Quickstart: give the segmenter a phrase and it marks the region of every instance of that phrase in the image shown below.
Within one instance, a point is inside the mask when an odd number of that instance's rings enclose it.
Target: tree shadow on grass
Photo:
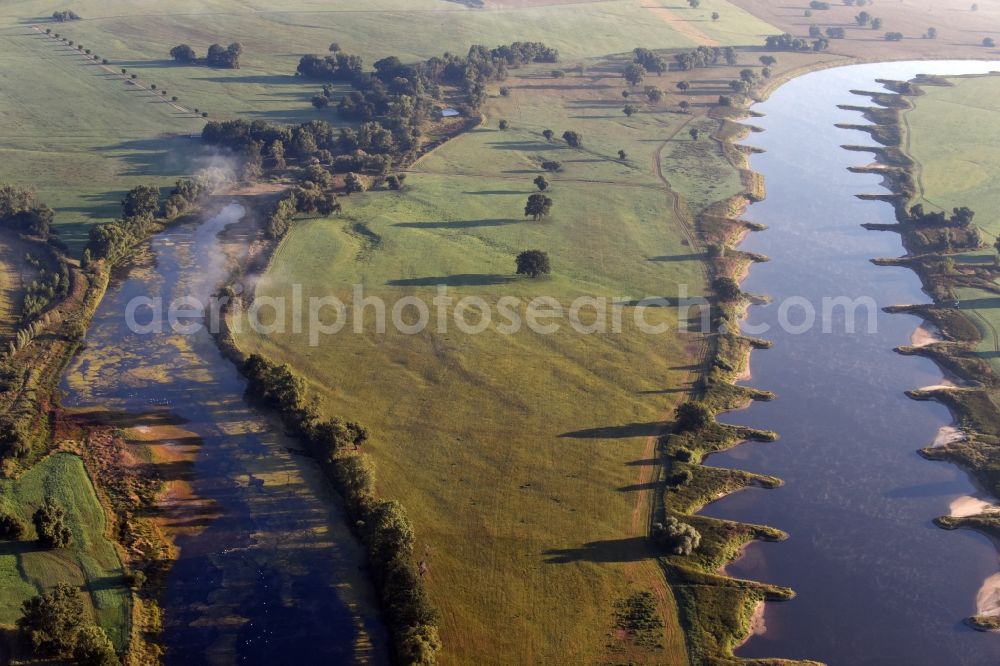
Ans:
[[[523,195],[529,192],[526,190],[482,190],[480,191],[463,191],[462,194],[469,195]]]
[[[575,562],[601,562],[605,563],[622,562],[633,562],[647,559],[653,556],[648,541],[643,537],[630,537],[630,538],[588,542],[577,548],[557,549],[546,550],[543,554],[547,556],[546,563],[553,564],[565,564]]]
[[[702,253],[686,253],[688,254],[670,255],[664,255],[647,258],[648,261],[667,262],[679,262],[699,259],[703,259],[705,255]]]
[[[497,142],[487,142],[487,144],[497,150],[535,151],[549,151],[559,149],[560,145],[539,141],[499,141]]]
[[[458,275],[431,277],[402,279],[389,280],[386,284],[390,286],[450,286],[454,287],[465,286],[488,286],[508,283],[514,281],[514,277],[496,274],[456,274]]]
[[[392,226],[403,228],[424,229],[463,229],[481,227],[488,227],[503,226],[520,223],[520,220],[505,218],[498,218],[494,219],[467,220],[451,221],[402,222]],[[472,194],[481,194],[479,193],[469,193]],[[518,192],[520,195],[524,192]]]
[[[557,436],[561,438],[588,439],[614,439],[621,438],[642,437],[660,434],[663,430],[665,424],[657,422],[638,423],[634,422],[628,424],[598,427],[563,433]]]

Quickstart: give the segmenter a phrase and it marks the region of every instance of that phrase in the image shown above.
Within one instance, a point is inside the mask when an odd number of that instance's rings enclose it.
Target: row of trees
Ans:
[[[438,616],[425,591],[422,580],[413,563],[414,530],[399,502],[382,500],[376,497],[374,469],[368,457],[358,451],[368,438],[368,431],[359,424],[336,418],[321,421],[314,403],[307,398],[305,383],[288,366],[276,364],[254,353],[241,364],[241,371],[248,379],[248,393],[277,411],[287,426],[308,445],[344,498],[359,537],[366,548],[370,570],[382,605],[383,615],[392,635],[400,664],[433,665],[441,646],[437,630]]]
[[[735,66],[738,61],[736,49],[732,47],[714,47],[700,46],[696,49],[675,54],[674,58],[679,68],[684,71],[688,71],[698,68],[716,65],[721,61],[730,66]]]
[[[787,33],[780,35],[768,35],[765,40],[765,45],[769,50],[784,51],[812,51],[817,52],[825,50],[829,45],[828,41],[818,35],[814,35],[812,30],[810,30],[810,35],[818,38],[811,42],[805,39],[793,37],[792,35]]]
[[[178,64],[204,64],[211,67],[230,69],[240,69],[240,60],[244,50],[243,45],[237,41],[226,47],[219,44],[214,44],[210,46],[204,59],[199,59],[195,50],[189,44],[181,44],[171,49],[170,55]]]

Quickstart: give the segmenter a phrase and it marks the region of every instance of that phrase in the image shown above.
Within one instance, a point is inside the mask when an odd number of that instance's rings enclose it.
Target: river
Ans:
[[[849,173],[847,167],[871,162],[871,154],[843,150],[842,145],[875,145],[868,133],[836,128],[835,123],[867,124],[860,113],[838,109],[839,104],[871,106],[870,99],[849,93],[850,89],[885,90],[874,79],[909,79],[918,74],[963,74],[1000,69],[1000,62],[906,62],[850,66],[810,73],[784,84],[754,110],[764,115],[749,121],[764,130],[746,141],[767,151],[751,156],[751,167],[767,179],[767,200],[750,206],[745,218],[768,225],[767,231],[750,235],[741,248],[770,255],[771,262],[754,266],[743,289],[772,297],[772,305],[750,307],[745,330],[774,341],[773,349],[752,353],[750,385],[777,392],[778,400],[724,415],[723,421],[776,430],[781,438],[772,444],[746,444],[709,458],[708,464],[779,476],[785,483],[779,490],[747,489],[705,507],[704,515],[771,525],[791,534],[782,543],[751,543],[742,558],[726,568],[730,575],[789,586],[798,593],[794,601],[765,604],[764,632],[755,634],[736,653],[744,657],[812,658],[833,665],[995,665],[1000,662],[1000,635],[973,632],[961,620],[977,612],[977,591],[999,570],[996,550],[986,537],[968,531],[948,532],[931,524],[956,499],[976,493],[966,474],[950,464],[929,462],[917,455],[951,419],[943,405],[909,400],[903,391],[942,382],[942,372],[928,359],[898,356],[892,348],[907,344],[920,319],[877,312],[877,331],[869,334],[863,309],[855,333],[847,333],[843,316],[834,319],[832,332],[824,333],[819,322],[805,333],[780,324],[780,303],[801,296],[820,314],[824,297],[871,297],[879,306],[930,302],[915,274],[905,268],[874,266],[870,258],[903,254],[899,235],[860,228],[866,222],[894,223],[894,211],[888,203],[856,199],[857,193],[885,193],[878,175]],[[785,312],[792,327],[804,321],[805,309],[795,306]]]
[[[87,335],[85,349],[73,360],[63,380],[63,404],[68,407],[98,407],[114,411],[137,432],[168,432],[175,439],[164,442],[178,451],[178,460],[159,463],[159,473],[170,482],[182,477],[191,492],[170,497],[166,528],[175,532],[179,555],[168,576],[164,604],[164,639],[167,664],[387,663],[385,631],[376,616],[373,593],[364,574],[364,552],[348,532],[345,514],[318,466],[275,423],[244,400],[245,383],[231,362],[223,358],[206,329],[190,335],[174,334],[168,324],[162,333],[144,334],[129,329],[124,312],[134,298],[192,296],[204,303],[226,277],[227,265],[219,235],[244,216],[244,208],[234,202],[209,219],[172,227],[151,239],[151,262],[141,262],[112,284]],[[142,325],[150,321],[149,310],[140,310],[136,318]],[[194,450],[193,460],[185,465],[181,452]]]

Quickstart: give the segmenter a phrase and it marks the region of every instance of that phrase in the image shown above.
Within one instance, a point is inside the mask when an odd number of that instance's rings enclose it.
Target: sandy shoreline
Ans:
[[[978,592],[976,600],[977,614],[981,616],[1000,616],[1000,572],[987,578],[983,585]]]
[[[943,341],[937,328],[928,322],[924,322],[914,330],[911,336],[911,346],[916,347],[923,347],[934,343]]]
[[[939,447],[959,441],[965,440],[965,434],[961,429],[954,425],[948,425],[939,428],[938,433],[933,442],[932,447]]]

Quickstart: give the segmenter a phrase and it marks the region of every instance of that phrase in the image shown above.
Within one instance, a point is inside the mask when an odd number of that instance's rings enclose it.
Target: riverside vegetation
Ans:
[[[940,333],[940,339],[925,345],[900,347],[899,353],[927,356],[963,382],[959,388],[944,387],[909,391],[911,398],[940,401],[950,409],[963,436],[919,451],[928,459],[952,461],[970,472],[980,486],[994,497],[1000,497],[1000,385],[995,364],[996,343],[991,300],[995,298],[1000,270],[993,244],[986,241],[1000,231],[989,203],[991,185],[1000,179],[1000,168],[978,150],[983,140],[979,132],[990,132],[1000,107],[1000,80],[993,76],[966,77],[919,77],[911,81],[885,81],[891,92],[870,95],[882,106],[862,109],[873,125],[867,128],[883,147],[875,149],[892,194],[884,197],[896,207],[898,224],[874,227],[900,233],[908,255],[898,259],[879,259],[879,263],[903,265],[915,271],[934,300],[933,304],[890,308],[922,317]],[[1000,520],[994,512],[964,517],[941,516],[936,522],[947,529],[970,528],[1000,538]],[[955,165],[949,162],[958,152],[976,165],[977,175],[951,173]],[[968,617],[969,626],[983,630],[1000,629],[996,615]],[[974,99],[976,108],[962,107]],[[932,122],[925,116],[936,108]],[[972,130],[967,123],[975,123],[980,129]],[[965,114],[983,116],[976,120]]]

